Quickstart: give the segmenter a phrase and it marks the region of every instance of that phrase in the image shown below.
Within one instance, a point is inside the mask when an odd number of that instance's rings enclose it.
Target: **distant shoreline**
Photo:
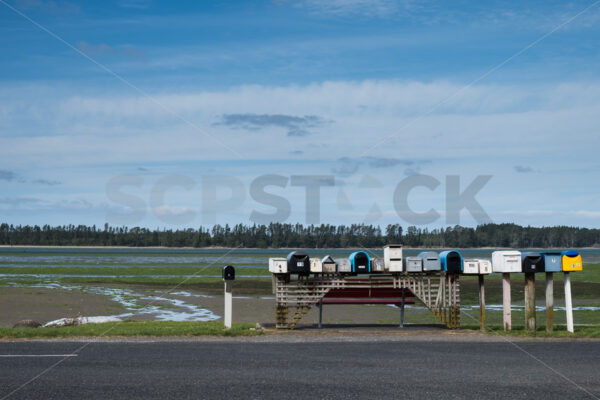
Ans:
[[[232,249],[241,250],[311,250],[336,249],[343,250],[358,249],[361,247],[337,247],[315,248],[289,247],[271,247],[267,248],[249,247],[243,247],[235,248],[219,246],[197,247],[176,247],[154,246],[77,246],[69,245],[61,246],[51,245],[47,246],[39,245],[0,245],[0,249],[13,248],[53,249],[131,249],[178,250],[228,250]],[[407,247],[402,248],[409,250],[430,249],[453,250],[451,249],[484,250],[507,249],[514,249],[533,250],[537,249],[550,250],[564,250],[568,248],[564,247],[559,247],[543,248],[539,247],[525,248],[501,247],[469,247],[465,248],[449,247]],[[600,250],[600,247],[573,247],[573,249],[586,250]],[[375,247],[371,249],[383,250],[383,247]]]

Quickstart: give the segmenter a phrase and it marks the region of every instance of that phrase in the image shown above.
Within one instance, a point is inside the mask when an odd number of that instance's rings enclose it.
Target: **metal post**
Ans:
[[[553,294],[553,272],[546,272],[546,284],[545,288],[546,300],[546,332],[553,332],[554,313],[553,306],[554,301]]]
[[[510,273],[503,273],[502,281],[503,293],[503,320],[504,330],[510,331],[512,327],[511,316],[511,298],[510,277]]]
[[[400,328],[403,328],[404,326],[404,320],[405,302],[405,290],[406,290],[403,286],[402,291],[402,299],[401,304]]]
[[[573,317],[572,299],[571,294],[571,287],[570,276],[569,272],[564,272],[564,284],[565,306],[566,310],[567,330],[572,333],[574,332]]]
[[[225,281],[224,306],[224,325],[227,329],[231,328],[232,324],[232,282],[227,280]]]
[[[486,314],[485,305],[485,294],[484,279],[484,275],[480,274],[478,277],[479,285],[479,295],[480,317],[480,327],[481,331],[485,331],[486,330],[485,325]]]
[[[536,332],[536,320],[535,297],[535,273],[527,272],[529,273],[525,273],[525,324],[526,330]]]
[[[323,300],[322,297],[319,301],[319,315],[318,328],[321,329],[322,327],[322,316],[323,304]]]

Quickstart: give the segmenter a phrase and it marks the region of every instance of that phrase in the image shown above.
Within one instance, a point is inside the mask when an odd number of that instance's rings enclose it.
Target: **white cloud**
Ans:
[[[111,176],[123,173],[141,174],[138,168],[144,165],[144,188],[131,190],[149,204],[149,189],[159,177],[172,173],[189,175],[200,187],[201,175],[220,174],[237,176],[246,186],[260,174],[273,173],[289,176],[296,174],[370,174],[384,184],[384,201],[380,202],[382,218],[389,218],[394,187],[408,174],[431,174],[442,183],[435,191],[420,187],[410,195],[419,210],[444,210],[444,178],[450,174],[460,174],[463,189],[478,174],[494,175],[478,199],[494,220],[549,221],[594,223],[594,211],[566,214],[566,210],[586,210],[586,206],[600,195],[595,185],[584,184],[598,179],[597,149],[600,108],[600,84],[594,82],[536,86],[477,85],[462,92],[429,114],[434,104],[460,90],[462,86],[448,82],[408,82],[394,81],[326,82],[302,86],[244,86],[222,91],[157,94],[156,101],[174,114],[170,113],[150,99],[118,95],[74,96],[45,89],[35,99],[26,97],[35,92],[31,87],[22,92],[12,87],[17,99],[13,101],[6,88],[0,90],[0,108],[9,110],[2,115],[0,156],[6,167],[30,177],[59,177],[62,186],[37,185],[28,193],[4,193],[15,198],[36,196],[45,202],[26,206],[43,209],[58,208],[83,211],[91,204],[106,202],[104,187]],[[217,124],[226,114],[309,116],[332,122],[312,127],[310,136],[289,138],[287,127],[271,123],[254,132]],[[196,210],[201,193],[196,190],[168,202],[172,215]],[[357,189],[358,180],[350,178],[345,187],[354,207],[372,204],[368,191]],[[334,201],[323,196],[323,214],[332,219],[340,218]],[[302,190],[292,196],[288,186],[286,194],[301,216],[304,196]],[[536,174],[515,174],[514,166],[535,166]],[[241,155],[241,159],[219,143],[223,143]],[[103,213],[102,207],[93,206],[93,212]],[[21,114],[28,106],[34,113]]]
[[[526,153],[534,146],[542,153],[556,151],[577,141],[581,144],[577,156],[586,158],[595,148],[600,110],[600,83],[577,83],[526,87],[514,86],[483,85],[464,89],[459,85],[447,82],[407,82],[406,81],[325,82],[301,86],[244,86],[222,91],[162,94],[149,98],[114,96],[52,96],[50,91],[45,91],[25,109],[26,98],[18,98],[13,103],[6,90],[0,94],[0,107],[8,109],[2,120],[3,145],[0,156],[14,165],[34,165],[41,160],[46,165],[81,165],[89,163],[174,162],[185,160],[238,159],[268,159],[295,151],[305,151],[301,158],[336,159],[343,157],[370,156],[393,159],[440,158],[445,159],[473,155],[477,157],[495,156],[499,147],[509,148],[511,157]],[[313,128],[309,136],[286,138],[287,129],[274,125],[266,127],[258,135],[216,124],[224,114],[238,114],[310,116],[333,122]],[[511,165],[526,165],[532,162],[514,161]],[[451,97],[436,108],[436,104]]]

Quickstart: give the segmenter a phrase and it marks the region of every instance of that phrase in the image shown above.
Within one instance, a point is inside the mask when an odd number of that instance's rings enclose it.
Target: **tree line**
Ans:
[[[536,248],[559,247],[563,248],[586,247],[600,247],[600,229],[593,229],[563,226],[547,227],[524,227],[514,224],[484,224],[474,228],[457,226],[430,230],[410,225],[405,231],[400,224],[390,224],[383,229],[378,226],[360,224],[344,225],[311,225],[274,223],[267,225],[216,225],[211,228],[183,229],[179,230],[115,227],[106,224],[102,227],[80,225],[48,226],[11,225],[4,223],[0,225],[0,245],[94,246],[119,246],[142,247],[156,246],[173,247],[207,247],[212,246],[262,248],[294,247],[299,248],[366,248],[381,247],[386,244],[402,244],[409,247],[452,248],[479,247]]]

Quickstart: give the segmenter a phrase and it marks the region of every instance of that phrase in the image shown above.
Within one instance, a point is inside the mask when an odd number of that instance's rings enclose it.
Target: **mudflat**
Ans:
[[[96,315],[109,315],[121,313],[123,309],[120,304],[103,295],[72,290],[54,289],[30,287],[1,287],[0,292],[0,306],[2,310],[0,314],[0,326],[8,327],[20,320],[31,319],[41,323],[65,317],[74,317],[80,314],[85,316]]]
[[[176,291],[158,290],[154,288],[139,286],[138,287],[111,285],[111,289],[133,290],[139,297],[138,312],[134,309],[128,309],[118,302],[105,295],[92,293],[76,289],[58,289],[30,287],[3,287],[0,291],[0,301],[2,305],[0,316],[0,326],[8,327],[22,319],[32,319],[41,323],[64,317],[73,317],[79,314],[86,316],[99,316],[116,315],[128,312],[133,314],[125,319],[138,320],[153,319],[153,314],[142,312],[146,303],[170,311],[180,311],[184,319],[187,307],[192,306],[209,311],[217,317],[222,317],[224,305],[223,295],[214,293],[208,294],[192,290]],[[397,326],[400,320],[400,312],[399,308],[383,305],[330,305],[323,308],[323,322],[327,325],[353,325],[357,327],[368,325]],[[259,323],[264,326],[272,328],[275,324],[275,298],[267,295],[233,296],[233,321],[238,322]],[[419,309],[407,309],[406,320],[422,323],[439,323],[430,313]],[[298,329],[315,327],[318,321],[318,308],[314,307],[298,324]],[[167,300],[176,302],[170,304]]]

